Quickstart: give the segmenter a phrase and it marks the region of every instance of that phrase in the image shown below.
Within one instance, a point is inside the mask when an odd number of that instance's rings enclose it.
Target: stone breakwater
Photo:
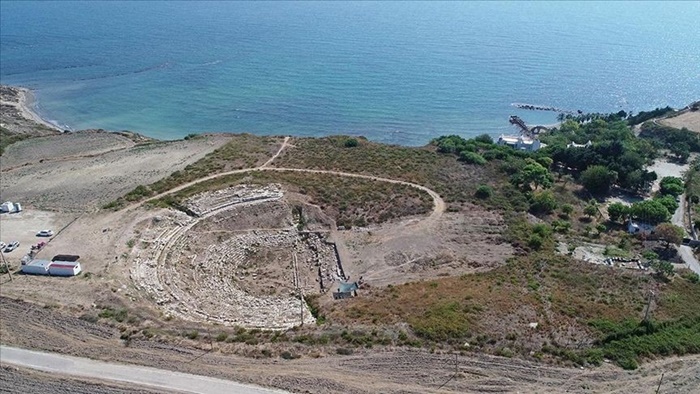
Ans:
[[[569,114],[573,114],[576,112],[569,110],[567,110],[560,108],[552,106],[537,105],[522,103],[513,103],[511,105],[517,108],[529,110],[544,111],[550,111],[564,113]]]

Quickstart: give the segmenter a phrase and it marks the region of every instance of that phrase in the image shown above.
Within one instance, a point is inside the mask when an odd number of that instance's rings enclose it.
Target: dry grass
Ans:
[[[260,137],[249,134],[238,134],[236,135],[228,135],[231,139],[228,143],[208,154],[198,161],[187,166],[182,170],[173,172],[168,176],[149,185],[140,185],[122,197],[103,206],[106,209],[119,209],[129,202],[141,201],[150,196],[159,194],[186,183],[214,174],[245,168],[253,168],[261,165],[271,157],[279,148],[283,139],[279,137]],[[196,136],[192,139],[203,138],[200,136]]]
[[[700,111],[688,111],[676,116],[669,117],[661,120],[659,122],[664,125],[679,129],[684,128],[684,127],[692,131],[700,133]]]
[[[655,282],[647,275],[576,262],[564,257],[532,256],[511,260],[507,265],[488,272],[419,282],[373,290],[369,294],[352,300],[342,306],[333,303],[323,312],[331,322],[346,324],[392,324],[404,322],[410,324],[416,334],[429,342],[438,341],[460,346],[466,341],[475,342],[489,352],[506,346],[525,355],[532,351],[538,351],[547,343],[567,347],[593,342],[595,336],[587,325],[590,320],[601,319],[616,321],[641,317],[647,291]],[[531,322],[539,323],[536,331],[528,326]],[[674,295],[678,290],[671,287],[667,292]],[[675,311],[669,311],[668,316],[677,316]],[[686,301],[678,301],[687,306]]]
[[[428,213],[432,208],[432,199],[427,193],[409,186],[365,179],[343,177],[327,174],[318,174],[294,172],[278,172],[254,171],[249,173],[229,175],[200,183],[153,202],[157,205],[177,206],[186,198],[205,191],[214,190],[243,183],[256,184],[280,183],[289,191],[309,196],[311,204],[318,205],[324,213],[335,219],[338,225],[350,227],[382,222],[401,217]]]
[[[453,155],[438,154],[432,146],[419,148],[380,144],[361,139],[356,147],[346,147],[345,142],[350,137],[338,136],[320,138],[296,138],[291,141],[293,147],[289,147],[273,162],[273,166],[284,167],[332,170],[370,175],[406,181],[422,185],[432,189],[439,193],[447,203],[456,203],[470,201],[479,182],[490,178],[489,168],[485,167],[460,163]]]

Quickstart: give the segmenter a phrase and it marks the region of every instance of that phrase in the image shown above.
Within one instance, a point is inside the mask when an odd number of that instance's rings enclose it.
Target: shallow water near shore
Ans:
[[[556,112],[519,110],[513,102],[595,112],[648,110],[658,106],[683,106],[700,96],[700,28],[697,24],[700,3],[300,3],[163,3],[122,2],[98,3],[1,2],[0,11],[0,83],[34,88],[38,112],[45,118],[71,129],[96,128],[139,131],[156,138],[175,139],[193,132],[222,131],[315,136],[334,134],[364,135],[374,141],[419,146],[442,134],[472,135],[516,131],[508,124],[508,115],[519,115],[530,124],[553,124]]]

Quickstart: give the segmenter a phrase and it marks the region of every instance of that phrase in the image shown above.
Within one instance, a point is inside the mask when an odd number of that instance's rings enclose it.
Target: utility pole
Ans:
[[[1,250],[0,252],[0,257],[1,257],[11,282],[13,281],[13,278],[8,264],[4,256],[4,254]]]

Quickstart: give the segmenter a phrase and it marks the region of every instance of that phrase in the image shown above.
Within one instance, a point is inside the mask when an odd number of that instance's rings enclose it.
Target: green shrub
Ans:
[[[357,147],[359,145],[359,141],[355,138],[349,138],[345,140],[344,145],[347,148]]]
[[[419,336],[430,340],[443,341],[465,337],[468,332],[469,322],[468,310],[460,305],[456,302],[449,302],[436,305],[427,310],[420,318],[413,319],[409,322],[415,333]]]
[[[486,159],[484,159],[484,157],[479,154],[474,152],[462,151],[460,154],[460,160],[461,160],[469,164],[473,164],[482,165],[486,164]]]
[[[535,193],[532,199],[531,207],[530,208],[533,213],[543,213],[547,214],[553,212],[557,208],[558,204],[556,199],[552,192],[548,191],[542,191],[544,192]]]
[[[543,240],[541,236],[537,234],[532,234],[529,239],[528,242],[528,246],[533,249],[535,250],[539,250],[542,246],[544,241]]]
[[[685,279],[694,284],[696,284],[700,283],[700,275],[694,272],[688,272],[682,275]]]
[[[493,190],[490,186],[486,185],[480,185],[477,189],[474,195],[478,198],[485,199],[489,198],[493,194]]]

